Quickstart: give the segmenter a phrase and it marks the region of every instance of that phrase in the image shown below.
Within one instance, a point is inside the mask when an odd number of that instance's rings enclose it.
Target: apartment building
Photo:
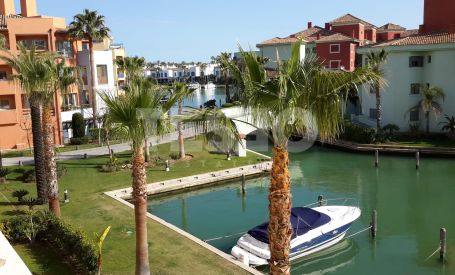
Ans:
[[[383,67],[387,84],[381,89],[382,101],[383,125],[391,123],[398,125],[402,131],[408,131],[411,125],[418,125],[424,131],[426,123],[425,114],[421,108],[414,108],[422,98],[422,86],[436,86],[442,88],[446,96],[445,100],[440,102],[444,114],[455,115],[455,18],[449,14],[455,10],[455,1],[449,0],[425,0],[424,11],[424,22],[414,34],[404,37],[397,35],[390,35],[394,39],[359,48],[357,52],[365,65],[368,61],[366,55],[370,52],[384,50],[388,52],[388,58]],[[361,112],[352,118],[370,126],[375,125],[376,115],[376,101],[374,93],[368,87],[364,87],[360,97]],[[436,116],[432,113],[430,117],[430,130],[434,132],[440,132],[442,116]],[[402,29],[393,26],[389,29],[399,31]]]
[[[0,32],[6,39],[7,48],[0,53],[1,55],[14,54],[18,53],[17,44],[21,43],[28,48],[34,45],[37,51],[48,51],[61,53],[64,57],[67,64],[75,66],[77,62],[76,54],[81,46],[81,43],[70,40],[67,34],[67,26],[64,18],[39,15],[36,6],[36,0],[20,0],[20,13],[16,13],[14,0],[0,0]],[[0,149],[17,149],[26,148],[32,145],[30,112],[27,100],[18,82],[11,79],[12,69],[4,61],[0,61]],[[54,99],[54,107],[52,112],[52,116],[54,123],[54,137],[56,144],[63,144],[61,114],[65,99],[57,94]],[[67,97],[74,95],[75,101],[78,102],[77,90],[72,90]]]

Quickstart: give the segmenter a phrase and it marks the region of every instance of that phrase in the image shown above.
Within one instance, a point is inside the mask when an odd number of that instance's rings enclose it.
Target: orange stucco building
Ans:
[[[38,51],[46,51],[59,52],[65,59],[68,64],[76,66],[78,49],[83,43],[71,41],[68,37],[66,30],[67,26],[64,18],[43,16],[37,14],[36,0],[21,0],[21,12],[17,15],[14,5],[14,0],[0,0],[0,33],[4,35],[6,40],[7,49],[0,52],[0,55],[11,54],[17,54],[17,44],[21,43],[27,47],[34,45]],[[0,149],[14,149],[27,148],[32,145],[31,123],[30,112],[26,98],[18,82],[11,79],[12,70],[4,61],[0,60]],[[61,111],[63,99],[61,95],[56,95],[54,99],[53,118],[54,122],[54,135],[56,144],[63,144],[62,134]],[[71,93],[78,93],[75,89]],[[79,100],[79,95],[75,97]]]

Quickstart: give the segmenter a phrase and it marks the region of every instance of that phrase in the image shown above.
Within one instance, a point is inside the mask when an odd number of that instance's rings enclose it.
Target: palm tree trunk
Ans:
[[[273,149],[273,159],[271,175],[271,181],[269,199],[269,224],[268,228],[269,238],[269,246],[271,254],[270,263],[270,270],[272,275],[277,274],[290,274],[290,264],[289,260],[290,244],[292,232],[291,222],[290,224],[291,206],[290,179],[288,167],[289,163],[288,152],[285,148],[276,145]]]
[[[146,178],[144,155],[143,149],[141,145],[135,144],[133,164],[133,192],[135,216],[136,234],[136,275],[149,275],[150,273],[148,251],[147,220],[147,201]]]
[[[60,209],[58,189],[57,164],[56,166],[54,147],[53,129],[53,125],[50,110],[50,106],[48,105],[43,107],[43,138],[45,162],[46,176],[48,192],[49,210],[57,217],[61,217]]]
[[[226,103],[229,103],[231,100],[230,92],[229,88],[229,84],[227,75],[225,75],[225,81],[226,97]]]
[[[376,104],[376,118],[377,126],[376,124],[377,129],[377,133],[380,133],[382,129],[382,125],[381,127],[382,121],[382,111],[381,98],[380,89],[380,85],[379,83],[375,83]]]
[[[185,157],[184,139],[183,130],[183,124],[184,123],[180,122],[178,124],[178,132],[179,150],[179,155],[180,159],[184,159]],[[181,115],[183,114],[183,104],[182,100],[179,100],[178,105],[178,114]]]
[[[31,104],[30,108],[31,108],[32,134],[33,138],[35,175],[36,184],[37,188],[37,195],[38,199],[42,202],[47,202],[47,190],[46,177],[44,163],[44,153],[43,142],[41,106],[36,104]]]
[[[89,44],[90,56],[89,54],[90,62],[90,72],[91,76],[90,83],[90,97],[92,106],[93,118],[93,122],[95,126],[95,128],[98,128],[97,117],[97,108],[95,90],[95,71],[94,56],[94,52],[93,41],[91,37],[89,40]]]
[[[425,114],[426,120],[426,133],[429,134],[430,132],[430,113],[428,110]]]
[[[144,152],[145,150],[144,154],[145,162],[147,162],[147,164],[150,160],[150,150],[148,140],[146,136],[144,139]]]

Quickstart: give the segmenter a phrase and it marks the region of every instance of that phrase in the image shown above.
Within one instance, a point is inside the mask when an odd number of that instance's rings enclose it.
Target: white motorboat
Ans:
[[[188,84],[188,88],[197,90],[201,89],[201,84],[200,84],[196,82],[194,83],[192,83]]]
[[[290,261],[294,260],[324,249],[336,244],[344,238],[352,223],[360,217],[361,211],[359,208],[350,206],[321,206],[313,208],[300,207],[292,208],[291,213],[291,221],[293,232],[290,246]],[[268,221],[250,230],[239,239],[236,246],[232,248],[231,253],[234,257],[241,261],[245,264],[253,266],[259,266],[268,264],[270,257],[268,234]]]
[[[203,86],[205,90],[206,89],[207,90],[211,89],[215,89],[216,87],[216,85],[214,84],[215,83],[209,82]]]

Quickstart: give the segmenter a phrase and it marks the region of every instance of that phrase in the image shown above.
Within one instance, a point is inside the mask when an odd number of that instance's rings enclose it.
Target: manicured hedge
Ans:
[[[353,124],[350,122],[346,121],[344,125],[344,127],[343,131],[340,136],[341,139],[348,141],[365,144],[370,144],[375,142],[376,133],[375,129],[362,126],[361,125]]]
[[[88,238],[82,231],[75,229],[61,220],[57,219],[55,216],[48,212],[37,212],[30,215],[20,215],[15,217],[0,224],[0,229],[7,238],[12,242],[16,243],[33,242],[35,241],[46,242],[62,251],[66,256],[75,260],[82,268],[86,269],[87,273],[92,274],[97,271],[97,249],[93,241]],[[33,234],[29,233],[33,230]],[[33,227],[31,226],[33,221]]]
[[[74,137],[70,139],[70,144],[73,145],[78,145],[87,144],[89,140],[88,137],[84,137],[78,138]]]

